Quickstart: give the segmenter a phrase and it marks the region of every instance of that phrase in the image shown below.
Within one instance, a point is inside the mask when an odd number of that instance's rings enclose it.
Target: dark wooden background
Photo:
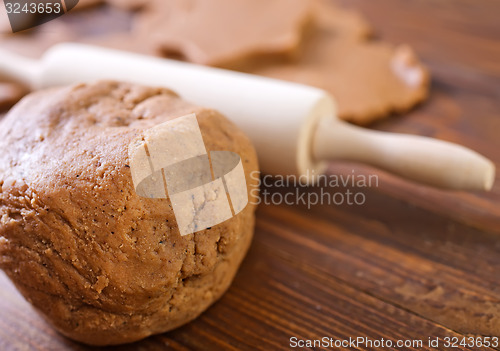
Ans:
[[[380,186],[366,191],[367,203],[362,206],[316,206],[310,209],[302,206],[261,206],[258,211],[255,237],[252,247],[228,293],[197,320],[177,330],[114,350],[223,350],[270,350],[289,349],[289,337],[312,339],[327,336],[337,339],[364,336],[374,339],[420,339],[475,335],[500,337],[500,180],[490,193],[447,192],[413,184],[378,171]],[[346,6],[358,9],[371,21],[380,37],[395,43],[410,43],[434,73],[431,99],[408,115],[389,119],[372,127],[377,129],[425,135],[460,143],[479,151],[500,165],[500,0],[344,0]],[[43,321],[16,291],[2,273],[0,277],[0,350],[88,350],[84,347],[61,337]],[[374,169],[353,164],[340,163],[331,166],[330,172],[339,174],[352,172],[374,174]],[[291,189],[267,189],[278,192]]]

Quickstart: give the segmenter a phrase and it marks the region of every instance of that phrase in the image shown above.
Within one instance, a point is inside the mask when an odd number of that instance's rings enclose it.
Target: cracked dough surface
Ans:
[[[248,173],[258,169],[254,150],[248,139],[230,122],[217,112],[189,104],[168,90],[114,82],[100,82],[88,85],[78,85],[38,92],[23,99],[0,123],[0,155],[0,265],[24,296],[62,333],[76,340],[93,345],[106,345],[130,342],[175,328],[195,318],[223,294],[230,284],[250,244],[253,231],[255,206],[249,203],[241,213],[225,222],[203,231],[181,237],[168,199],[149,199],[140,197],[134,192],[128,160],[128,144],[146,130],[169,119],[196,112],[207,150],[231,150],[240,154],[248,183],[253,181]]]

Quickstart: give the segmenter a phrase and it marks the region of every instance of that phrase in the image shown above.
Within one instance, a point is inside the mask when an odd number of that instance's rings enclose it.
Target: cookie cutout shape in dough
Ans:
[[[369,39],[373,33],[373,29],[367,20],[358,12],[346,9],[339,6],[335,6],[331,1],[325,0],[315,0],[313,3],[313,12],[312,31],[317,33],[313,36],[315,37],[323,35],[326,36],[334,36],[335,38],[350,39],[360,41]],[[311,38],[304,38],[307,40]]]
[[[137,33],[153,43],[157,48],[165,53],[174,53],[188,61],[200,64],[219,66],[224,65],[256,55],[267,54],[293,54],[299,45],[301,40],[303,28],[310,18],[311,1],[307,0],[267,0],[263,1],[235,0],[172,0],[164,3],[154,3],[149,10],[143,11],[137,25]]]
[[[82,38],[77,41],[80,43],[104,47],[124,51],[128,51],[145,55],[157,56],[158,52],[154,50],[154,47],[146,40],[142,40],[138,36],[133,36],[129,33],[121,33],[119,32],[117,33],[108,34],[104,36],[86,37]]]
[[[275,78],[293,81],[318,87],[329,91],[335,98],[338,104],[338,113],[340,118],[359,124],[367,124],[384,117],[393,112],[401,113],[406,111],[426,98],[428,94],[429,75],[426,69],[418,60],[411,49],[406,46],[394,47],[390,44],[374,42],[361,44],[349,41],[332,42],[322,47],[324,54],[302,59],[299,63],[291,64],[275,65],[258,69],[255,73]]]
[[[427,97],[429,86],[429,73],[408,46],[394,46],[380,41],[369,41],[370,28],[362,19],[351,12],[334,6],[325,2],[317,2],[315,10],[315,28],[304,41],[300,58],[293,62],[255,67],[247,71],[253,73],[315,86],[328,91],[337,99],[339,118],[359,124],[367,124],[385,117],[394,112],[400,113],[408,110]]]

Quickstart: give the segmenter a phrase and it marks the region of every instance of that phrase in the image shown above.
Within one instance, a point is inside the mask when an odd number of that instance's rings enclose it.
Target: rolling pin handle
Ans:
[[[21,55],[18,55],[4,49],[0,49],[0,76],[9,80],[23,84],[33,90],[36,90],[41,71],[41,65],[37,60],[31,59]]]
[[[363,162],[415,181],[441,188],[459,190],[491,190],[495,179],[495,166],[491,161],[479,154],[465,147],[447,142],[419,136],[387,133],[367,130],[332,118],[324,118],[318,125],[314,139],[313,153],[316,160],[331,160],[342,159]]]

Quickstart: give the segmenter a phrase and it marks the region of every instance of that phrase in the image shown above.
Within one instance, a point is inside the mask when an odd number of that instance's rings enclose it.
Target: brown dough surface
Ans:
[[[25,31],[0,38],[0,49],[10,51],[31,58],[40,58],[44,52],[53,46],[60,43],[73,41],[79,36],[64,23],[58,20],[54,20],[43,25],[30,30]]]
[[[348,10],[339,5],[337,5],[331,0],[314,0],[313,5],[313,16],[314,18],[312,32],[316,32],[313,38],[323,37],[326,39],[333,36],[337,38],[350,39],[357,41],[361,41],[369,39],[372,34],[372,27],[362,15],[356,11]]]
[[[207,150],[232,150],[240,155],[248,183],[254,182],[248,173],[257,169],[257,160],[251,143],[235,126],[217,112],[189,104],[168,90],[113,82],[100,82],[89,85],[79,85],[37,92],[24,99],[0,122],[0,202],[0,265],[24,296],[62,333],[76,340],[93,345],[104,345],[130,342],[173,329],[195,318],[222,295],[229,286],[250,244],[253,231],[255,206],[250,204],[239,214],[225,222],[203,231],[180,237],[169,199],[150,199],[139,197],[133,187],[128,160],[128,147],[130,142],[141,135],[143,131],[170,119],[196,112]]]
[[[367,124],[395,112],[400,113],[408,110],[427,97],[429,86],[429,75],[427,70],[419,61],[411,49],[407,46],[396,47],[387,43],[368,40],[371,32],[367,23],[355,13],[335,7],[324,1],[316,2],[315,17],[315,26],[304,41],[300,56],[293,62],[282,62],[278,64],[265,64],[244,70],[252,73],[312,85],[329,91],[338,102],[338,113],[340,118],[359,124]]]
[[[22,97],[28,93],[28,89],[17,83],[5,82],[0,81],[0,113],[8,109],[18,102]]]
[[[161,0],[106,0],[106,4],[107,3],[118,8],[124,9],[127,10],[137,10],[154,5],[155,1],[158,2]],[[161,1],[162,2],[164,2],[164,0]]]
[[[167,2],[156,2],[140,15],[137,24],[137,33],[146,40],[151,40],[155,47],[167,53],[175,53],[189,61],[196,63],[216,66],[220,66],[258,55],[274,54],[285,55],[290,55],[294,53],[299,45],[301,40],[302,29],[310,19],[311,2],[307,0],[180,0],[171,0]]]
[[[127,33],[114,33],[116,34],[111,34],[104,37],[96,36],[98,37],[83,38],[78,41],[83,44],[94,45],[113,49],[126,51],[133,52],[145,55],[158,56],[159,54],[150,43],[146,40],[141,40],[139,37],[133,36]]]

